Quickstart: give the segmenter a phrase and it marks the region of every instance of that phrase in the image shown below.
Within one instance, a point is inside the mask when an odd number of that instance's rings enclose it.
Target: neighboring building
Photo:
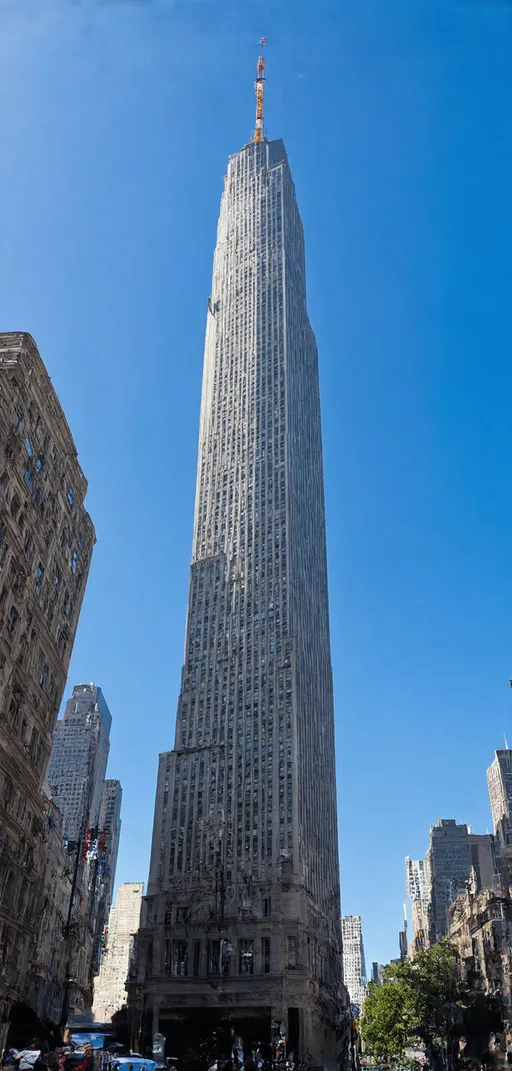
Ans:
[[[504,1021],[512,1020],[512,902],[509,895],[488,889],[478,891],[474,882],[470,882],[464,893],[459,896],[450,907],[448,936],[451,943],[456,947],[463,976],[474,989],[481,990],[490,996],[497,998],[500,1003]]]
[[[119,780],[109,779],[104,781],[100,805],[99,820],[99,829],[104,837],[105,845],[105,856],[97,889],[98,906],[96,922],[95,943],[93,962],[95,971],[99,970],[103,943],[103,932],[107,922],[112,902],[121,830],[121,817],[122,787]]]
[[[380,985],[383,981],[383,973],[384,969],[383,965],[376,962],[375,960],[372,964],[371,982],[375,985]]]
[[[93,949],[91,964],[92,975],[99,970],[104,929],[111,905],[120,832],[121,785],[119,781],[104,781],[110,745],[111,714],[100,687],[92,683],[76,685],[66,705],[63,719],[57,722],[47,777],[53,800],[61,812],[64,839],[79,845],[85,860],[80,866],[78,882],[80,897],[87,905],[88,924],[92,935]]]
[[[412,921],[414,937],[411,943],[414,951],[426,947],[429,939],[429,882],[427,869],[424,860],[413,860],[406,856],[405,862],[406,870],[406,884],[407,892],[412,901]]]
[[[343,969],[344,983],[348,990],[351,1004],[361,1010],[364,1002],[366,985],[366,973],[361,918],[361,916],[342,916],[341,920],[343,951]]]
[[[62,940],[72,895],[73,874],[75,858],[67,852],[63,840],[60,813],[50,799],[45,799],[44,832],[43,908],[41,912],[34,947],[34,959],[27,974],[25,994],[25,1001],[31,1006],[42,1021],[59,1024],[61,1016],[67,972],[73,980],[71,999],[67,1004],[73,1014],[87,1013],[92,1001],[91,967],[93,940],[85,900],[78,896],[74,897],[70,934],[67,941]]]
[[[512,820],[512,751],[508,749],[502,749],[495,752],[495,757],[487,772],[487,777],[490,800],[494,829],[494,833],[497,833],[499,824],[502,819]]]
[[[127,1002],[126,982],[130,971],[135,939],[139,929],[143,890],[143,883],[128,883],[120,886],[116,905],[111,907],[100,970],[95,982],[93,1008],[94,1019],[99,1022],[108,1022]]]
[[[497,877],[498,867],[494,836],[490,834],[476,834],[470,833],[468,839],[471,868],[471,872],[474,876],[475,886],[478,891],[488,888],[493,888]]]
[[[320,1066],[334,1066],[346,994],[342,984],[340,906],[332,680],[330,652],[320,409],[316,342],[307,315],[303,231],[283,141],[254,141],[230,158],[222,199],[207,319],[193,545],[185,655],[173,750],[160,757],[145,928],[140,938],[139,982],[130,989],[134,1010],[145,1008],[143,1043],[157,1030],[172,1038],[173,1056],[191,1050],[217,1026],[241,1035],[242,1046],[286,1035],[288,1049]]]
[[[430,829],[430,843],[427,855],[426,864],[430,882],[430,903],[429,932],[430,942],[434,943],[447,935],[447,913],[449,907],[460,893],[464,892],[471,871],[470,838],[471,828],[465,824],[458,824],[452,819],[440,819]]]
[[[100,687],[93,683],[76,685],[66,705],[63,719],[56,723],[47,779],[52,793],[52,797],[62,814],[64,838],[77,841],[84,837],[88,829],[98,827],[101,801],[110,744],[109,736],[112,718]]]
[[[45,804],[41,789],[50,753],[52,734],[64,687],[95,540],[94,528],[83,504],[87,486],[66,419],[33,339],[23,332],[0,335],[0,707],[2,714],[0,761],[0,1040],[2,1048],[11,1012],[16,1014],[34,988],[26,977],[37,957],[37,941],[44,902],[44,881],[50,847],[45,838]],[[62,934],[54,934],[56,944]]]

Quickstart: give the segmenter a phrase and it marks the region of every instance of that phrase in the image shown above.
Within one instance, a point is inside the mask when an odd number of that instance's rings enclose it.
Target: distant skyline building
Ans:
[[[291,171],[283,142],[261,139],[247,145],[229,159],[220,212],[206,330],[194,528],[185,654],[173,750],[160,756],[145,928],[140,941],[141,982],[136,992],[153,1032],[167,1033],[178,1056],[210,1034],[213,1025],[243,1033],[248,1054],[255,1039],[269,1042],[282,1034],[299,1061],[308,1054],[315,1065],[335,1067],[340,1010],[343,1000],[332,676],[330,650],[321,429],[317,349],[307,312],[304,239]]]
[[[405,860],[406,874],[406,886],[408,895],[412,901],[412,920],[413,934],[412,943],[416,949],[424,948],[428,943],[429,937],[429,883],[427,867],[424,860],[413,860],[407,856]]]
[[[105,851],[102,855],[101,866],[97,889],[97,898],[98,902],[96,911],[94,953],[93,959],[94,969],[99,969],[103,944],[103,934],[108,918],[112,903],[121,829],[121,818],[122,788],[119,780],[108,779],[103,782],[98,824],[100,833],[104,837]]]
[[[426,868],[430,882],[429,894],[430,904],[429,933],[430,943],[435,943],[446,936],[448,922],[447,915],[448,909],[458,895],[464,891],[471,872],[471,860],[469,840],[471,829],[467,824],[457,824],[454,819],[439,819],[430,829],[430,842],[426,860]]]
[[[126,982],[128,978],[132,960],[135,940],[139,929],[142,903],[143,883],[124,883],[118,890],[116,905],[111,907],[100,969],[94,985],[93,1016],[96,1022],[108,1022],[127,1003]]]
[[[76,685],[66,705],[63,719],[56,723],[47,777],[53,800],[61,812],[63,820],[63,834],[66,839],[77,840],[86,833],[87,829],[98,826],[101,802],[110,744],[111,714],[100,687],[93,683]]]
[[[343,965],[344,981],[349,993],[351,1004],[355,1005],[361,1010],[364,1002],[367,983],[361,918],[360,916],[351,915],[341,917],[343,951]]]
[[[510,822],[512,815],[512,750],[506,749],[497,749],[495,753],[495,757],[487,772],[487,780],[493,821],[494,833],[498,832],[499,823],[504,819]]]
[[[106,779],[103,783],[99,816],[99,829],[105,835],[108,857],[109,875],[110,879],[108,889],[108,910],[110,911],[112,900],[115,877],[121,832],[121,825],[122,787],[120,781],[115,779]]]

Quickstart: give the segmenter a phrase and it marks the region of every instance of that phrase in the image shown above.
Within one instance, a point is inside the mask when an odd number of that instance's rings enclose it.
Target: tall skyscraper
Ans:
[[[512,817],[512,750],[505,749],[495,751],[495,757],[487,772],[487,778],[494,829],[497,834],[499,822],[504,819],[510,821]]]
[[[100,687],[93,683],[76,685],[66,705],[63,719],[56,723],[47,779],[53,798],[63,817],[63,833],[66,839],[77,840],[89,828],[98,826],[101,800],[110,744],[111,715]]]
[[[126,883],[119,887],[116,905],[111,907],[108,922],[108,927],[99,974],[95,982],[93,1009],[94,1019],[98,1022],[108,1022],[127,1002],[126,983],[130,969],[134,946],[134,941],[139,929],[142,901],[143,883]]]
[[[3,716],[0,744],[0,940],[2,967],[0,974],[0,1042],[3,1049],[11,1004],[22,1001],[33,1006],[51,985],[50,964],[40,967],[40,949],[36,947],[44,904],[51,838],[44,833],[46,805],[41,790],[51,748],[51,736],[61,701],[85,589],[95,539],[94,528],[83,504],[88,485],[79,465],[73,438],[52,384],[33,339],[26,333],[1,333],[0,338],[0,708]],[[60,931],[54,942],[63,941]]]
[[[96,909],[94,923],[94,939],[93,967],[96,972],[100,967],[102,950],[104,946],[103,937],[112,903],[121,829],[121,814],[122,788],[119,780],[108,779],[103,782],[98,824],[104,843],[105,849],[101,857],[96,886]]]
[[[107,779],[103,783],[99,815],[99,827],[105,836],[108,860],[108,878],[107,897],[108,905],[107,914],[111,907],[121,832],[121,819],[122,787],[119,780]]]
[[[351,1003],[361,1010],[363,1006],[367,982],[361,920],[361,916],[343,916],[341,920],[343,948],[343,964],[344,982],[348,990]]]
[[[316,344],[307,314],[303,232],[284,142],[256,139],[230,158],[222,198],[207,318],[193,543],[185,653],[173,751],[160,756],[145,928],[141,948],[139,1000],[152,1015],[144,1029],[172,1035],[174,1050],[195,1044],[216,1025],[234,1030],[246,1047],[286,1034],[288,1048],[322,1065],[334,1065],[340,1006],[343,999],[332,682],[330,652],[320,411]]]
[[[464,891],[471,872],[470,836],[472,830],[465,824],[458,824],[452,819],[440,819],[431,827],[429,848],[427,853],[426,864],[430,885],[430,916],[429,920],[430,942],[434,943],[447,935],[447,912],[450,905],[460,893]]]

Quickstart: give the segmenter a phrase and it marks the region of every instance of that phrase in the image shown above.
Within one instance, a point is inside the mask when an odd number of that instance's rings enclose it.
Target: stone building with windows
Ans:
[[[96,974],[100,968],[104,948],[104,933],[111,910],[121,831],[121,817],[122,787],[120,781],[115,779],[108,779],[103,782],[98,825],[105,844],[105,855],[101,871],[98,877],[96,893],[97,905],[95,914],[93,968]]]
[[[76,448],[59,401],[33,339],[27,333],[0,334],[0,723],[0,1042],[5,1036],[12,1006],[25,1003],[32,989],[27,980],[31,964],[37,961],[37,942],[45,907],[44,874],[50,849],[45,818],[47,804],[41,791],[52,745],[52,736],[63,693],[96,535],[84,504],[87,484],[78,462]]]
[[[116,904],[111,907],[105,939],[105,944],[99,973],[95,981],[93,1011],[95,1020],[102,1022],[110,1021],[124,1006],[127,1000],[126,983],[132,967],[134,950],[140,923],[143,889],[143,883],[125,883],[119,887]]]
[[[472,880],[467,885],[465,892],[456,898],[449,908],[448,927],[448,940],[456,948],[462,977],[472,986],[497,999],[500,1003],[504,1020],[510,1022],[512,1018],[512,902],[509,889],[496,882],[494,888],[477,889],[476,881]]]
[[[348,997],[342,981],[342,968],[332,680],[330,651],[320,409],[316,342],[307,314],[303,231],[284,142],[263,140],[250,143],[229,159],[220,213],[206,331],[194,529],[185,654],[173,750],[160,756],[146,917],[139,940],[138,981],[131,986],[131,1004],[140,1017],[144,1042],[158,1031],[172,1039],[172,1055],[184,1054],[210,1037],[235,1037],[248,1053],[256,1044],[273,1044],[285,1037],[288,1051],[319,1066],[334,1067],[347,1018]]]

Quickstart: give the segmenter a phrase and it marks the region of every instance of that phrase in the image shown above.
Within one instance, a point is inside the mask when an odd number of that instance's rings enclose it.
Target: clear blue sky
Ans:
[[[90,488],[87,502],[98,537],[68,683],[94,680],[102,686],[114,718],[109,773],[122,778],[125,802],[118,880],[146,880],[158,751],[171,748],[184,640],[204,327],[219,200],[227,156],[248,140],[253,122],[253,80],[258,37],[269,37],[266,130],[287,143],[306,235],[310,313],[320,350],[344,912],[362,914],[368,960],[395,956],[404,890],[404,856],[424,854],[430,823],[440,816],[471,822],[479,832],[491,824],[484,771],[507,731],[512,737],[511,651],[512,451],[511,208],[512,168],[512,5],[484,0],[335,0],[218,3],[170,0],[0,0],[0,329],[33,333],[69,419]]]

